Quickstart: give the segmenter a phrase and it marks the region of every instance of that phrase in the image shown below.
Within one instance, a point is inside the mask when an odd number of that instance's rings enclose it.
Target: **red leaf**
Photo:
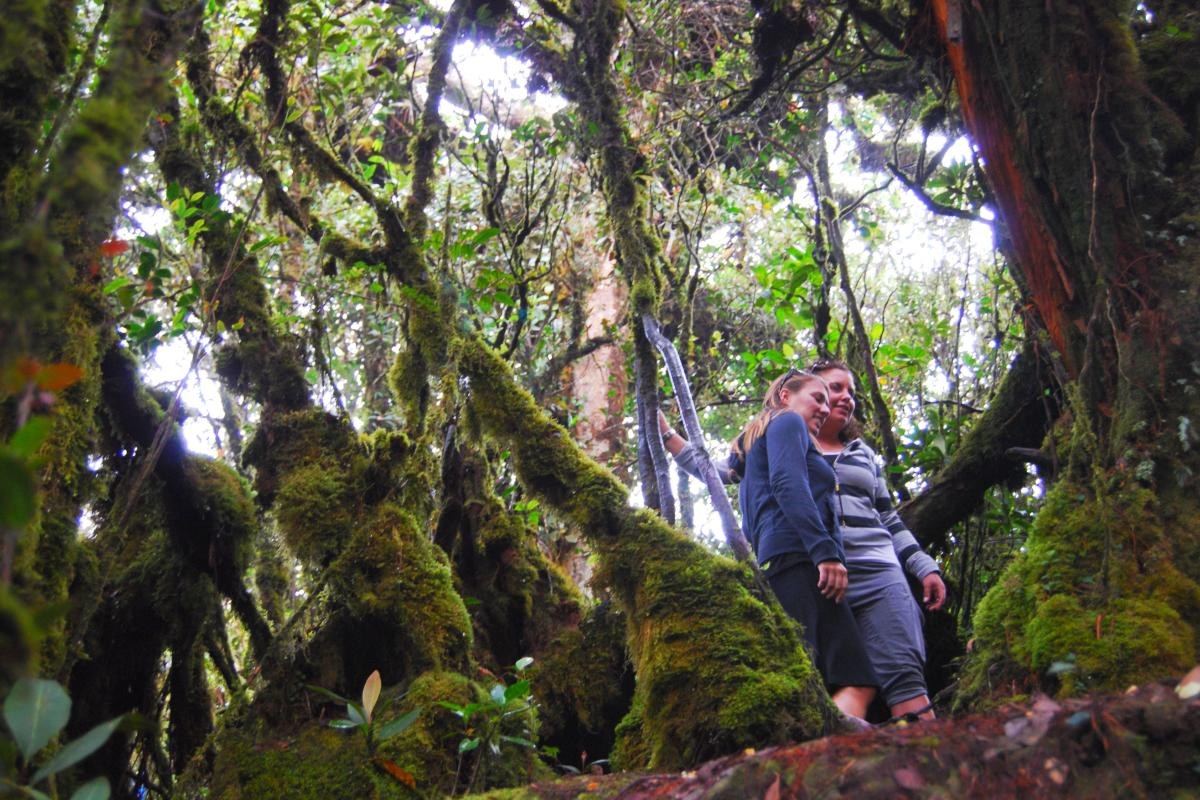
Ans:
[[[129,251],[130,247],[129,243],[123,240],[111,239],[103,242],[99,247],[101,255],[111,258],[125,253]]]
[[[416,786],[415,777],[394,762],[383,758],[376,758],[374,762],[377,766],[398,781],[410,788],[415,790]]]
[[[20,377],[27,381],[32,379],[37,375],[41,368],[41,364],[36,360],[28,358],[20,358],[17,363],[16,370]]]
[[[83,377],[83,371],[78,366],[67,363],[54,363],[42,367],[37,374],[36,383],[42,389],[54,392],[59,392],[77,382]]]

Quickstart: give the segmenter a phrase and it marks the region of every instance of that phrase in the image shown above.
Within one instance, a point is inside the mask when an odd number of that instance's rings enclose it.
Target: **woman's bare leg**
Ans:
[[[832,700],[842,713],[848,715],[860,718],[866,718],[867,709],[876,693],[875,687],[855,686],[844,686],[833,693]]]

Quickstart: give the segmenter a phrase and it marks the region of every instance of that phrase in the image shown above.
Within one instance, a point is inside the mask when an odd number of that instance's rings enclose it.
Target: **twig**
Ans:
[[[980,221],[981,217],[976,213],[937,202],[927,194],[923,187],[903,173],[895,163],[889,161],[886,166],[891,174],[895,177],[907,188],[916,195],[919,200],[933,213],[944,216],[948,216],[973,221]]]
[[[673,526],[675,519],[674,498],[669,479],[669,462],[657,426],[658,400],[656,360],[649,342],[645,337],[636,337],[635,376],[636,403],[638,419],[639,470],[647,507],[656,509]]]
[[[662,353],[671,382],[674,389],[687,436],[695,451],[697,467],[709,491],[715,509],[722,522],[727,543],[739,561],[751,560],[751,548],[735,518],[721,480],[703,443],[704,439],[699,423],[686,375],[676,348],[662,333],[657,322],[651,314],[643,312],[642,321],[647,337]]]

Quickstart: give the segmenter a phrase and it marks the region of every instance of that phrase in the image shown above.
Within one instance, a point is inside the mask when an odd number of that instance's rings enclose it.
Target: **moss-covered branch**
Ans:
[[[19,213],[26,209],[38,172],[31,164],[45,111],[53,94],[54,85],[66,68],[74,15],[74,3],[69,0],[25,0],[9,4],[0,22],[0,198],[0,242],[10,237]]]
[[[263,154],[256,135],[221,98],[217,92],[209,55],[211,41],[207,31],[200,30],[191,40],[185,55],[187,79],[196,97],[204,125],[219,144],[235,153],[241,160],[263,183],[268,210],[278,210],[326,252],[346,264],[362,263],[375,264],[384,262],[384,252],[381,248],[371,247],[338,234],[332,227],[301,207],[287,190],[279,172]]]
[[[477,338],[457,337],[451,352],[474,387],[471,403],[488,433],[509,449],[522,484],[583,530],[600,555],[603,577],[616,593],[628,618],[629,644],[638,681],[633,710],[623,726],[621,757],[625,766],[681,767],[736,748],[817,736],[832,728],[835,712],[797,636],[796,627],[773,599],[758,594],[751,571],[705,551],[648,511],[630,508],[627,490],[614,475],[588,458],[562,427],[549,418],[517,384],[505,362]]]
[[[567,76],[567,90],[576,103],[590,133],[584,137],[584,144],[599,153],[607,215],[621,268],[631,287],[630,305],[638,313],[653,311],[659,302],[662,286],[661,268],[662,246],[649,223],[645,186],[647,180],[645,159],[626,127],[622,117],[619,91],[613,77],[612,55],[622,22],[624,4],[613,0],[587,0],[576,3],[575,15],[579,21],[572,52],[572,68]]]
[[[208,575],[230,604],[249,633],[251,652],[260,661],[271,641],[270,630],[243,581],[259,528],[248,486],[223,463],[189,454],[180,431],[141,384],[131,355],[113,346],[106,354],[102,362],[104,404],[110,420],[144,454],[153,454],[155,440],[161,438],[161,449],[152,469],[166,492],[164,501],[167,530],[175,547],[200,574]],[[125,498],[125,507],[139,502],[138,497]]]
[[[52,166],[36,178],[28,206],[16,205],[23,213],[0,241],[0,331],[0,365],[20,352],[49,361],[66,361],[79,367],[86,377],[56,399],[54,435],[42,450],[42,512],[34,536],[25,542],[18,558],[18,580],[33,599],[49,603],[63,600],[75,565],[78,515],[90,487],[86,459],[93,447],[95,410],[99,399],[99,360],[108,335],[94,264],[100,243],[110,236],[122,183],[122,172],[141,139],[149,115],[161,100],[168,73],[186,33],[199,20],[197,5],[180,1],[162,3],[124,2],[114,8],[111,44],[94,90],[65,134]],[[47,639],[47,668],[56,670],[64,654],[57,635]]]
[[[444,19],[433,45],[432,60],[427,85],[426,100],[417,131],[411,143],[413,167],[412,188],[405,206],[405,220],[411,236],[419,241],[424,238],[427,226],[426,207],[431,199],[431,185],[434,169],[434,164],[444,125],[440,116],[440,103],[444,92],[453,49],[465,11],[470,4],[469,0],[454,0]]]

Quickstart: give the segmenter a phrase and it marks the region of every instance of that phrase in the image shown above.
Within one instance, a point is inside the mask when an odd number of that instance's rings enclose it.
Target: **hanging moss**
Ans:
[[[388,373],[388,382],[394,398],[408,421],[417,422],[423,418],[428,399],[427,370],[426,363],[417,349],[411,345],[397,355]]]
[[[255,549],[254,584],[257,591],[258,602],[271,624],[277,627],[283,623],[288,609],[288,597],[291,587],[291,578],[285,557],[276,539],[265,526],[261,526]]]
[[[337,475],[336,481],[359,480],[365,465],[362,449],[349,423],[319,409],[305,409],[280,413],[264,420],[246,447],[243,460],[256,468],[255,487],[262,505],[269,506],[275,502],[281,481],[300,467],[317,466]],[[298,494],[301,487],[294,487],[292,495]],[[361,486],[355,486],[355,493],[361,490]]]
[[[196,537],[203,550],[199,563],[206,564],[212,561],[212,549],[218,549],[222,555],[222,568],[230,568],[240,575],[248,568],[252,549],[252,538],[259,528],[257,514],[246,481],[233,469],[223,462],[213,458],[191,454],[183,462],[183,472],[189,486],[196,496],[197,505],[204,512],[202,520],[193,520],[193,524],[200,523],[202,537]]]
[[[439,466],[433,450],[422,440],[415,441],[402,431],[390,431],[381,429],[361,437],[369,463],[366,475],[367,503],[394,502],[419,516],[433,513],[434,478]]]

